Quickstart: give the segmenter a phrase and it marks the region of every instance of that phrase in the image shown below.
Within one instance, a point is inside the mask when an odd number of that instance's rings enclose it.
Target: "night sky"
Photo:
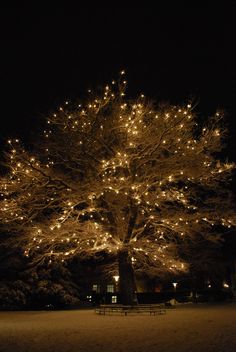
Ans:
[[[126,69],[128,84],[128,96],[134,96],[140,92],[159,101],[168,101],[172,103],[182,103],[193,97],[198,104],[196,110],[206,117],[223,107],[227,114],[227,119],[230,129],[229,145],[226,151],[230,158],[236,161],[236,132],[236,110],[235,97],[236,75],[236,56],[235,52],[236,36],[236,3],[232,1],[221,1],[221,5],[216,5],[215,1],[208,1],[206,5],[190,5],[186,2],[174,6],[167,2],[167,6],[135,6],[125,7],[119,6],[94,8],[90,7],[77,8],[68,6],[61,7],[55,3],[53,7],[28,6],[8,7],[1,5],[0,18],[0,36],[1,54],[0,58],[1,110],[1,125],[0,144],[2,148],[7,137],[16,136],[28,141],[41,126],[41,119],[66,100],[73,100],[84,96],[87,90],[108,83],[117,76],[121,69]]]

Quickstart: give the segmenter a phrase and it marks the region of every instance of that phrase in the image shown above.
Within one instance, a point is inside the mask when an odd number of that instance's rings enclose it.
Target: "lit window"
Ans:
[[[92,287],[92,291],[98,293],[100,292],[100,286],[96,284],[93,284]]]
[[[107,292],[114,293],[114,285],[110,284],[108,285],[107,286]]]
[[[113,303],[117,303],[117,296],[112,296],[112,298],[111,302]]]

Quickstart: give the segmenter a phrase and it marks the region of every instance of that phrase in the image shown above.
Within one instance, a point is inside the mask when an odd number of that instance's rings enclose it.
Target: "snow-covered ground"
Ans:
[[[26,312],[0,312],[0,352],[33,352],[37,351],[44,352],[86,352],[100,351],[107,352],[139,352],[143,351],[152,352],[236,352],[236,303],[229,303],[223,305],[213,306],[209,305],[181,306],[168,310],[166,315],[151,316],[147,315],[131,316],[100,316],[95,314],[93,310]]]

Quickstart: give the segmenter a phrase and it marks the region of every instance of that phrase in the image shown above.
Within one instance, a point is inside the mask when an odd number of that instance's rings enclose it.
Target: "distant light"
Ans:
[[[177,282],[173,282],[172,284],[172,286],[173,284],[175,291],[178,284]]]
[[[117,275],[113,276],[113,277],[116,283],[117,282],[119,281],[119,275]]]

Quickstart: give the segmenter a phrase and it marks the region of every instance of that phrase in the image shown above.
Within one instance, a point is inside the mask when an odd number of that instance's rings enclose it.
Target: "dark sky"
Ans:
[[[167,1],[166,6],[128,7],[117,6],[101,8],[60,6],[48,7],[33,6],[4,7],[0,5],[0,36],[1,54],[0,58],[1,112],[1,126],[0,145],[9,136],[21,136],[26,140],[38,124],[41,118],[65,100],[80,97],[88,88],[109,82],[117,76],[118,71],[125,68],[129,84],[128,92],[131,96],[141,92],[159,101],[182,102],[193,96],[199,103],[196,111],[207,116],[220,107],[226,110],[230,131],[229,146],[227,152],[232,159],[236,160],[235,144],[236,130],[236,110],[235,97],[236,75],[236,57],[235,53],[236,37],[236,3],[232,1],[220,1],[221,5],[216,5],[214,1],[209,1],[204,5],[187,5],[189,2],[177,2],[182,4],[174,7]]]

